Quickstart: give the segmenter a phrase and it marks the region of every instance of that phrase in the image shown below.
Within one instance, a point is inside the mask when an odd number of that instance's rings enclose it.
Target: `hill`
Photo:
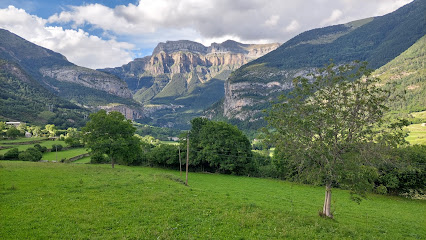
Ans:
[[[319,217],[318,212],[322,207],[324,188],[297,184],[276,180],[231,176],[227,175],[194,173],[189,173],[189,188],[183,184],[178,171],[163,170],[151,168],[118,166],[114,169],[107,165],[66,164],[0,161],[0,235],[4,239],[25,239],[29,238],[52,239],[64,238],[77,239],[224,239],[424,239],[426,235],[424,226],[426,206],[424,201],[376,195],[369,195],[368,199],[358,204],[350,200],[350,192],[337,189],[333,191],[335,221]]]
[[[214,43],[208,47],[196,42],[185,40],[179,41],[168,41],[164,43],[159,43],[153,51],[152,56],[137,59],[125,65],[116,68],[100,69],[101,71],[113,74],[126,81],[133,94],[133,98],[144,105],[145,109],[144,114],[149,116],[144,122],[159,126],[164,126],[178,128],[188,128],[188,121],[194,117],[201,115],[202,110],[224,97],[224,81],[229,77],[230,73],[245,64],[277,48],[280,44],[244,44],[229,40],[222,43]]]
[[[68,61],[64,56],[60,54],[34,44],[4,29],[0,29],[0,59],[16,64],[29,76],[36,81],[43,87],[47,89],[56,95],[77,105],[91,109],[98,109],[102,107],[108,108],[111,103],[123,105],[135,110],[135,116],[139,114],[138,111],[141,106],[132,100],[132,95],[127,87],[126,83],[115,76],[98,71],[78,66]]]
[[[384,65],[406,50],[426,34],[424,12],[426,12],[426,5],[425,1],[416,0],[387,15],[357,21],[344,24],[311,30],[300,34],[282,45],[277,49],[243,66],[231,74],[225,85],[225,95],[222,112],[218,109],[212,109],[205,114],[224,116],[229,119],[235,119],[246,122],[252,122],[255,126],[257,121],[262,121],[262,110],[270,106],[270,101],[275,100],[277,96],[282,94],[291,89],[291,81],[294,77],[306,75],[327,64],[332,58],[335,64],[348,63],[355,60],[368,61],[371,68],[376,69]]]
[[[41,86],[38,82],[28,75],[17,65],[0,59],[0,117],[9,120],[22,121],[37,124],[53,123],[58,126],[64,129],[71,127],[75,127],[84,125],[84,116],[88,116],[88,111],[69,102],[61,99]]]
[[[395,113],[406,113],[417,112],[426,110],[426,70],[425,66],[426,58],[426,34],[413,45],[390,62],[376,70],[376,71],[372,74],[380,78],[383,84],[389,85],[395,88],[392,93],[393,96],[400,95],[405,97],[396,101],[389,102],[391,110]]]

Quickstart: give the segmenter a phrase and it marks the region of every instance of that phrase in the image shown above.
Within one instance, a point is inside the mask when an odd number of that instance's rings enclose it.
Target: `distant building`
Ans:
[[[6,122],[6,125],[13,125],[14,127],[18,127],[21,123],[22,122]]]
[[[179,141],[179,138],[177,137],[168,137],[169,141],[176,141],[174,142]]]

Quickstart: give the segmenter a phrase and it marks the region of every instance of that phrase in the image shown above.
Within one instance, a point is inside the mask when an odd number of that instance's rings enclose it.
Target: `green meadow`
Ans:
[[[48,163],[36,162],[0,161],[0,239],[426,239],[426,201],[378,195],[368,195],[368,199],[358,204],[349,199],[349,191],[333,189],[333,202],[334,220],[319,217],[318,212],[322,207],[324,192],[323,188],[269,179],[264,179],[215,174],[189,173],[189,187],[183,184],[184,176],[177,171],[143,167],[116,166],[113,170],[110,165]]]
[[[411,145],[418,144],[426,145],[426,126],[422,126],[422,124],[412,124],[406,127],[409,132],[409,136],[406,139]]]
[[[16,139],[16,141],[22,141],[19,143],[29,143],[27,144],[13,145],[9,143],[11,142],[5,141],[0,141],[1,146],[6,147],[10,147],[7,149],[2,149],[0,150],[0,154],[3,154],[10,150],[10,148],[18,148],[19,151],[24,151],[29,148],[34,146],[36,144],[41,144],[39,145],[44,146],[48,149],[51,149],[53,144],[54,145],[61,144],[64,148],[66,145],[64,141],[44,141],[37,143],[33,143],[34,139],[29,137],[27,141],[23,141],[26,140],[21,138],[22,139]],[[33,141],[28,141],[31,140]]]

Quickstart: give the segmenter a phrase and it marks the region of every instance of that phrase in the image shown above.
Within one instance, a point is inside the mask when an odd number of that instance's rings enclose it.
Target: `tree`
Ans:
[[[326,185],[325,201],[321,215],[333,218],[330,210],[331,202],[331,189],[333,185],[349,188],[353,194],[354,200],[360,201],[365,191],[374,186],[373,182],[377,175],[377,169],[372,166],[371,161],[377,159],[379,146],[393,146],[404,143],[404,134],[400,131],[394,131],[403,127],[403,123],[393,124],[391,130],[385,128],[384,114],[387,109],[385,105],[389,92],[377,86],[378,79],[371,77],[365,63],[355,63],[337,67],[333,64],[321,69],[309,79],[300,77],[293,80],[294,89],[286,96],[281,96],[279,102],[272,107],[267,118],[269,125],[274,129],[267,133],[271,142],[275,144],[278,164],[288,177],[301,181]]]
[[[13,126],[9,128],[6,132],[7,137],[11,139],[13,139],[21,135],[21,132]]]
[[[4,130],[5,128],[6,130],[6,123],[1,121],[0,122],[0,132]]]
[[[20,123],[17,127],[17,128],[22,134],[26,134],[25,133],[27,129],[27,127],[26,123]]]
[[[65,143],[71,147],[80,147],[84,144],[81,141],[81,132],[77,131],[77,129],[75,128],[69,128],[68,127],[67,132],[65,139]]]
[[[139,155],[141,151],[139,139],[134,134],[136,129],[133,126],[130,120],[126,120],[122,114],[118,112],[112,112],[108,113],[104,109],[90,115],[90,119],[82,129],[83,139],[87,147],[91,149],[93,155],[100,155],[104,154],[107,155],[111,162],[112,168],[114,168],[114,164],[117,162],[128,164],[132,163]]]
[[[48,132],[50,137],[54,137],[56,136],[56,132],[57,130],[55,125],[53,124],[49,124],[45,125],[46,132],[47,130]]]
[[[37,136],[35,137],[41,136],[42,133],[41,128],[40,126],[36,126],[32,128],[32,131],[33,135]]]
[[[201,167],[204,170],[218,171],[222,173],[235,174],[241,175],[246,174],[251,170],[252,156],[250,141],[247,138],[237,127],[224,122],[217,122],[202,118],[196,118],[191,121],[192,127],[189,134],[190,144],[190,165]],[[186,149],[186,142],[182,141],[181,149]]]

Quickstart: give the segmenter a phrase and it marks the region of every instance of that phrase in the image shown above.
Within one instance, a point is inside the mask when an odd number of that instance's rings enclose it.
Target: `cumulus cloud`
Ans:
[[[343,14],[344,13],[341,10],[337,9],[334,10],[333,10],[330,16],[322,21],[321,24],[323,26],[331,25],[337,23],[341,18]]]
[[[390,12],[412,0],[342,0],[338,1],[332,0],[287,1],[279,0],[178,0],[141,0],[136,4],[120,5],[113,8],[106,7],[99,4],[90,4],[72,7],[67,11],[56,14],[49,18],[49,23],[71,23],[77,26],[88,24],[101,29],[114,32],[118,34],[135,35],[147,34],[161,30],[174,29],[192,29],[198,33],[202,39],[221,38],[225,36],[234,36],[243,41],[258,41],[262,39],[267,39],[271,42],[275,41],[284,42],[296,34],[303,31],[332,24],[337,24]]]
[[[412,0],[309,0],[302,1],[281,0],[139,0],[137,3],[110,7],[99,4],[86,4],[79,6],[67,6],[64,10],[44,19],[28,14],[24,10],[11,7],[0,11],[0,27],[6,28],[33,42],[64,54],[68,59],[80,65],[94,67],[118,66],[130,60],[131,55],[129,50],[154,48],[158,42],[186,39],[200,42],[205,45],[230,39],[246,43],[284,42],[304,31],[324,26],[344,23],[364,18],[386,14],[412,1]],[[125,39],[135,46],[114,40],[114,37]],[[98,34],[98,37],[89,34],[82,29]],[[140,57],[140,52],[135,54]]]
[[[99,37],[91,35],[81,29],[64,29],[61,27],[47,26],[47,20],[41,18],[33,15],[28,14],[25,10],[16,8],[12,5],[5,9],[0,9],[0,27],[8,30],[36,44],[60,53],[67,57],[68,60],[78,65],[93,68],[115,67],[129,62],[132,58],[130,52],[134,45],[124,42],[119,42],[113,39],[109,40],[104,40]]]
[[[285,31],[288,32],[293,32],[297,31],[300,27],[300,23],[299,25],[298,21],[294,20],[293,21],[292,20],[288,26],[286,26]]]

